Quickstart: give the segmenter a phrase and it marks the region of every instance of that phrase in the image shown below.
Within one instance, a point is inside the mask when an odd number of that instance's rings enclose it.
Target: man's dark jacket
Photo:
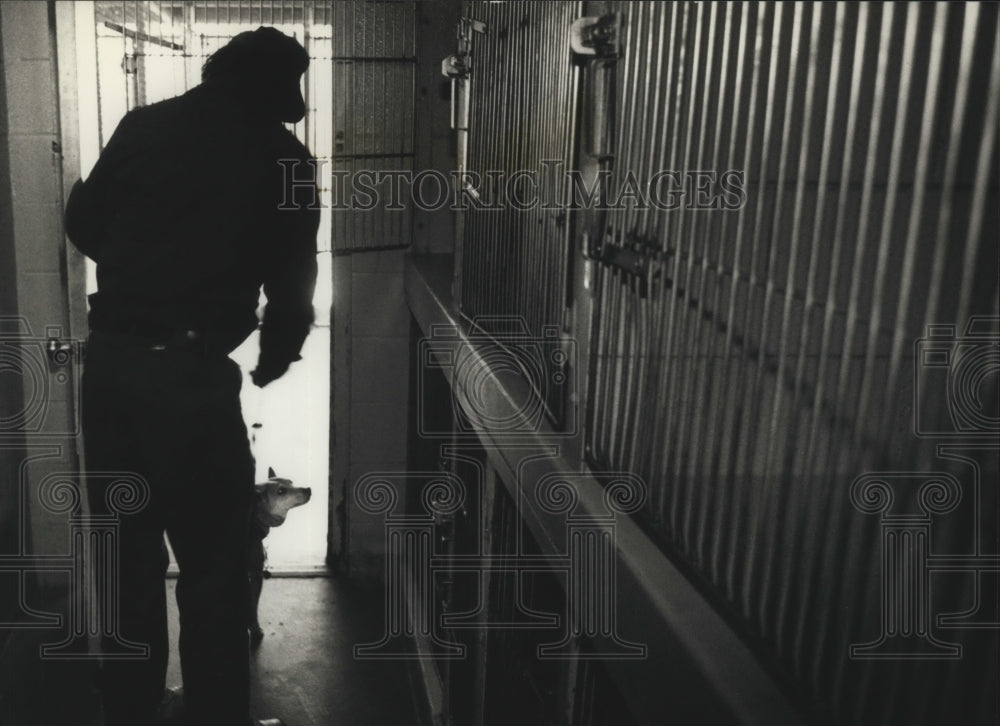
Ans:
[[[316,236],[319,214],[313,202],[313,189],[293,186],[279,160],[309,161],[309,151],[279,122],[262,119],[227,86],[205,82],[181,96],[130,111],[119,124],[86,182],[76,184],[66,207],[66,232],[74,244],[97,263],[98,292],[91,296],[90,328],[152,337],[193,330],[227,353],[239,345],[258,325],[256,311],[261,284],[267,299],[261,333],[261,357],[257,368],[280,374],[298,355],[313,319],[312,299],[316,275]],[[297,178],[310,174],[310,167],[298,164]]]

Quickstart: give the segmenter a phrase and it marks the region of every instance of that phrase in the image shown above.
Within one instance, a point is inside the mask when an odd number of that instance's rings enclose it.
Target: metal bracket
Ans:
[[[53,366],[58,367],[69,365],[73,363],[82,363],[86,356],[86,343],[82,341],[70,340],[52,336],[46,339],[45,349],[48,360]]]
[[[473,32],[486,33],[486,23],[462,16],[459,21],[457,28],[458,52],[443,59],[441,65],[441,72],[443,76],[450,78],[467,78],[471,69],[470,57]]]
[[[471,40],[471,32],[485,33],[487,28],[486,23],[474,19],[464,15],[459,21],[459,40]]]
[[[584,56],[594,56],[602,58],[618,58],[621,53],[620,39],[622,35],[620,30],[621,16],[618,12],[597,17],[585,17],[575,20],[570,29],[570,38],[571,48],[574,53]]]
[[[586,256],[603,265],[620,270],[638,282],[638,290],[641,297],[647,296],[650,288],[661,276],[663,256],[654,240],[642,238],[634,234],[628,234],[623,245],[612,242],[595,240],[586,252]]]
[[[458,130],[463,130],[467,129],[469,98],[467,84],[463,82],[468,80],[471,72],[471,55],[472,37],[474,32],[485,33],[487,29],[485,23],[466,17],[461,17],[457,27],[458,52],[443,59],[441,63],[441,72],[443,76],[451,80],[451,128]]]
[[[585,73],[583,107],[586,120],[583,133],[584,143],[581,151],[586,154],[600,167],[605,168],[614,161],[613,130],[617,61],[622,49],[620,41],[621,14],[614,13],[598,17],[583,17],[574,21],[570,30],[571,48],[585,67]]]
[[[468,61],[468,54],[462,55],[455,54],[443,58],[441,64],[441,71],[442,75],[448,78],[467,78],[470,71],[470,67]]]
[[[460,18],[457,28],[458,52],[458,56],[467,56],[471,51],[471,45],[474,32],[485,33],[487,28],[486,24],[480,21],[464,16]]]

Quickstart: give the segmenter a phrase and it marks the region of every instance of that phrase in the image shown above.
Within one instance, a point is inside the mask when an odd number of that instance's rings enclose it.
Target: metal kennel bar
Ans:
[[[992,6],[757,3],[621,3],[606,5],[620,16],[621,50],[614,77],[612,195],[628,187],[632,176],[648,191],[657,172],[671,175],[674,207],[630,200],[610,206],[599,240],[590,242],[595,281],[585,434],[588,464],[596,470],[637,472],[651,487],[644,518],[666,548],[685,561],[802,699],[831,723],[888,723],[889,714],[906,714],[916,723],[932,723],[943,702],[985,683],[982,669],[948,681],[948,695],[930,688],[934,666],[900,667],[887,676],[871,660],[851,657],[847,646],[879,623],[879,533],[861,518],[849,491],[855,477],[878,470],[952,468],[919,429],[955,429],[955,404],[918,352],[930,325],[945,325],[967,347],[995,345],[997,333],[997,134],[1000,79],[997,9]],[[935,528],[935,548],[967,546],[968,517]],[[971,577],[946,598],[956,609],[979,591]],[[995,637],[966,647],[971,659],[995,657]],[[984,444],[975,460],[995,477],[997,454]],[[973,722],[988,706],[970,695],[965,718]],[[979,395],[996,397],[995,379]]]
[[[577,72],[570,61],[569,30],[572,21],[581,14],[581,3],[466,2],[462,12],[483,31],[472,31],[467,171],[474,191],[463,199],[466,206],[462,244],[462,283],[460,304],[463,314],[494,333],[485,319],[517,321],[527,337],[540,338],[563,331],[567,301],[567,282],[570,268],[568,219],[563,202],[568,191],[564,174],[573,155]],[[562,386],[544,388],[539,391],[553,420],[560,421],[563,414]],[[548,377],[562,375],[552,364],[543,375]]]

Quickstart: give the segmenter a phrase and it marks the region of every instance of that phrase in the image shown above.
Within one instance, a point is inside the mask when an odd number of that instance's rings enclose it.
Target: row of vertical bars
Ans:
[[[639,473],[652,488],[645,517],[670,549],[690,563],[767,657],[787,675],[797,696],[835,723],[972,723],[988,714],[988,663],[997,656],[995,637],[971,644],[961,666],[905,659],[891,670],[848,658],[849,645],[879,630],[879,527],[851,507],[847,491],[852,479],[870,469],[935,468],[935,443],[915,436],[915,408],[934,431],[948,427],[948,389],[914,359],[915,346],[931,324],[949,324],[961,338],[974,315],[988,318],[986,340],[996,344],[998,261],[997,143],[1000,65],[996,6],[972,4],[629,3],[614,4],[623,19],[614,108],[616,143],[612,190],[631,172],[643,181],[659,170],[743,173],[746,202],[737,210],[623,208],[608,213],[605,246],[634,246],[655,272],[647,284],[625,269],[597,265],[586,421],[587,455],[592,467]],[[967,547],[968,519],[936,529],[936,547]],[[970,596],[970,578],[949,597],[956,610]],[[996,375],[980,393],[985,407],[997,396]],[[996,451],[982,454],[984,470],[996,476]],[[944,713],[958,703],[964,713]]]
[[[482,33],[475,32],[471,62],[467,171],[482,184],[476,192],[483,204],[496,204],[495,210],[470,204],[464,221],[461,311],[487,332],[521,333],[533,339],[557,338],[563,327],[569,268],[569,229],[562,203],[568,191],[563,175],[546,173],[542,161],[571,159],[574,142],[577,72],[570,61],[569,26],[581,13],[580,2],[514,3],[467,2],[463,4],[464,15],[485,25]],[[560,371],[547,358],[539,391],[553,420],[560,420],[563,406]],[[498,318],[504,318],[505,331],[496,330]]]
[[[415,67],[414,2],[370,2],[353,0],[329,5],[334,31],[332,47],[334,102],[332,172],[339,181],[332,200],[333,248],[336,253],[408,246],[412,239],[412,214],[413,198],[406,183],[401,187],[404,193],[394,196],[394,171],[413,179],[413,131],[415,120]],[[375,190],[355,197],[356,183]]]

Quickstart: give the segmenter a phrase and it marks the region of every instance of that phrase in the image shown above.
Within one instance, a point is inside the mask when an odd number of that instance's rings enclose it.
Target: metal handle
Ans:
[[[85,359],[86,351],[86,344],[82,341],[69,340],[53,337],[48,337],[45,348],[47,357],[50,363],[56,366],[65,366],[75,362],[80,363]]]

